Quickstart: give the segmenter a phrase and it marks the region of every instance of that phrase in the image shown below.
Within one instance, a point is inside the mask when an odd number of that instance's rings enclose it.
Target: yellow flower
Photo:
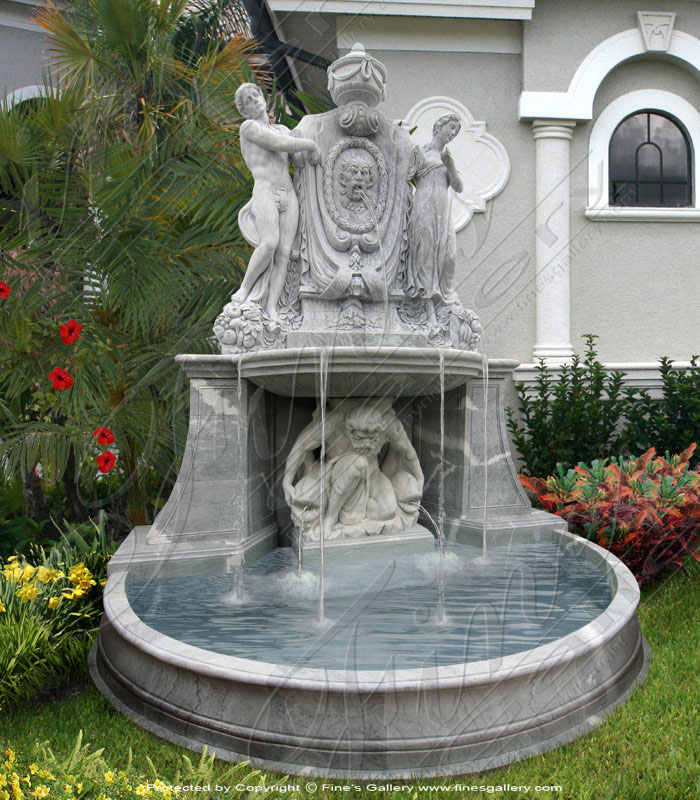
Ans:
[[[7,778],[5,774],[4,773],[0,773],[0,787],[6,786],[7,784]]]
[[[1,599],[0,601],[0,613],[2,613],[6,612],[6,608]]]
[[[58,569],[53,568],[48,570],[49,576],[49,582],[53,583],[62,578],[66,578],[65,573]]]
[[[47,568],[40,564],[36,569],[35,579],[43,583],[48,583],[50,579],[50,572]]]
[[[78,794],[82,793],[83,789],[83,783],[81,782],[79,782],[75,784],[75,789],[76,787]]]
[[[37,568],[27,564],[24,568],[21,575],[20,579],[22,583],[26,583],[30,581],[34,575]]]
[[[104,779],[107,784],[112,784],[114,780],[114,774],[111,770],[104,773]]]
[[[74,584],[79,584],[82,582],[89,582],[93,575],[85,566],[83,562],[70,568],[69,573],[69,580]]]
[[[2,790],[4,791],[0,791],[0,800],[10,800],[10,796],[8,791],[6,790]]]
[[[69,592],[63,592],[62,597],[70,600],[74,600],[79,599],[83,597],[85,593],[82,589],[77,588]]]
[[[5,750],[4,754],[10,763],[13,763],[16,759],[16,754],[9,748]],[[14,774],[13,772],[13,777],[17,777]]]
[[[46,769],[42,769],[39,773],[40,777],[54,781],[56,780],[54,776],[47,770]]]
[[[50,791],[48,786],[44,785],[41,785],[36,787],[34,791],[30,793],[32,797],[41,798],[45,798],[49,796]]]
[[[145,796],[150,793],[149,792],[144,784],[140,784],[136,787],[135,792],[136,796]]]
[[[21,598],[23,603],[29,601],[33,601],[37,599],[39,591],[35,583],[26,584],[17,590],[15,594]]]
[[[64,790],[69,793],[72,791],[72,785],[70,784],[64,784]]]
[[[48,604],[49,609],[53,609],[55,608],[60,604],[62,597],[53,597],[49,599]]]
[[[16,582],[22,574],[22,567],[17,564],[13,563],[11,564],[6,564],[3,569],[3,577],[10,581]]]
[[[7,559],[8,563],[12,563],[20,559],[18,555],[13,555]]]
[[[36,775],[39,770],[39,766],[34,763],[33,763],[29,765],[29,770],[32,775]]]

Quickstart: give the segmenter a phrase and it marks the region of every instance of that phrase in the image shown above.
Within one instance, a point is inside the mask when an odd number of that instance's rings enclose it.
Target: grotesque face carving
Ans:
[[[341,164],[338,180],[340,187],[339,192],[341,205],[355,213],[362,214],[367,212],[369,206],[373,201],[369,194],[375,183],[375,177],[372,164],[367,160],[358,154],[353,154],[345,157]]]
[[[379,409],[373,408],[367,409],[360,407],[349,413],[346,422],[346,429],[353,449],[360,454],[366,456],[377,456],[384,443],[383,433],[386,429],[388,421]]]

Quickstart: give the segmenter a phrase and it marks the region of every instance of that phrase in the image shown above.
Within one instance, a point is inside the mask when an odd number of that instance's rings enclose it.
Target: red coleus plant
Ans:
[[[545,509],[565,519],[572,531],[593,541],[617,555],[633,572],[640,585],[650,580],[665,569],[674,565],[683,569],[683,557],[690,554],[700,561],[696,548],[700,540],[700,473],[689,469],[689,462],[697,444],[693,444],[682,453],[667,460],[656,456],[654,447],[637,459],[618,459],[594,461],[590,467],[582,463],[566,474],[560,466],[558,475],[542,479],[519,476],[525,488],[536,494]]]
[[[7,283],[0,281],[0,299],[7,299],[11,292],[11,287]]]
[[[76,320],[72,319],[65,324],[60,325],[59,331],[62,342],[67,345],[72,345],[81,336],[82,326]]]
[[[64,369],[56,367],[50,372],[48,377],[51,382],[54,389],[58,390],[62,390],[70,388],[73,385],[74,381],[71,375]]]
[[[98,444],[103,445],[107,445],[112,444],[115,440],[115,436],[112,431],[108,428],[100,426],[94,431],[94,436],[97,440]]]
[[[104,451],[103,453],[97,456],[97,464],[98,468],[101,473],[108,473],[114,466],[117,460],[115,455],[110,451]]]

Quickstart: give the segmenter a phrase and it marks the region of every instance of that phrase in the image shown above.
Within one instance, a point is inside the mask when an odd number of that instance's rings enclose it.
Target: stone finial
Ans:
[[[338,107],[353,102],[362,102],[369,106],[374,107],[385,98],[385,91],[387,71],[383,64],[366,52],[362,44],[356,42],[350,52],[336,60],[328,69],[328,88],[332,98]]]

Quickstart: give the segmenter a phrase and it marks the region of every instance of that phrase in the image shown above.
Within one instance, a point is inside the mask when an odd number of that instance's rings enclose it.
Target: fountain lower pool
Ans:
[[[555,747],[591,729],[645,677],[650,657],[637,620],[638,586],[625,566],[612,554],[554,525],[518,531],[511,544],[490,542],[488,564],[480,564],[481,543],[448,542],[443,558],[444,620],[438,625],[438,552],[381,551],[385,544],[333,549],[326,556],[326,620],[318,623],[318,555],[306,548],[301,580],[292,548],[276,548],[245,566],[241,593],[233,592],[225,558],[213,559],[210,570],[196,573],[181,562],[163,559],[149,576],[142,565],[112,571],[104,595],[105,611],[99,639],[91,655],[91,674],[99,689],[122,711],[158,735],[193,749],[208,748],[224,759],[242,760],[288,773],[369,778],[461,773],[487,769]]]
[[[306,566],[300,579],[297,575],[296,553],[290,548],[278,548],[243,571],[244,591],[229,602],[231,575],[224,574],[128,581],[127,596],[133,611],[146,625],[163,634],[203,650],[268,663],[337,670],[403,670],[473,662],[513,655],[554,641],[591,623],[610,603],[612,593],[606,574],[562,545],[547,541],[536,547],[516,545],[491,555],[487,565],[478,564],[481,547],[447,543],[443,570],[445,595],[444,620],[438,622],[436,581],[440,554],[383,555],[368,561],[360,546],[351,557],[325,562],[325,610],[327,625],[316,627],[319,586],[318,564]]]

